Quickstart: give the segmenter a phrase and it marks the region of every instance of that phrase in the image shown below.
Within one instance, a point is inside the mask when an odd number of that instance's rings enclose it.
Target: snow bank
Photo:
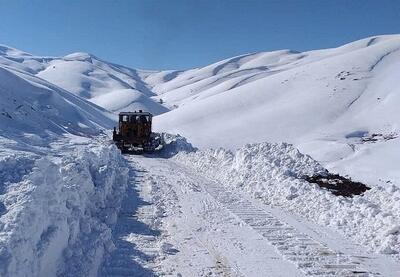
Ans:
[[[244,190],[267,204],[279,207],[287,211],[304,217],[318,224],[328,226],[339,231],[345,235],[377,252],[399,256],[400,248],[400,189],[393,185],[382,187],[376,186],[362,195],[349,198],[335,196],[331,193],[305,181],[302,177],[306,175],[323,174],[327,171],[317,162],[310,157],[301,153],[290,144],[282,143],[277,144],[263,143],[257,144],[249,144],[233,152],[223,149],[199,151],[188,153],[180,153],[173,158],[189,167],[191,167],[226,186],[233,186]]]
[[[192,152],[197,150],[197,148],[193,147],[185,138],[179,135],[180,134],[176,135],[165,133],[161,133],[160,135],[164,144],[162,149],[160,155],[167,158],[172,157],[179,153],[187,153]]]
[[[37,157],[33,155],[29,155],[23,156],[13,153],[13,154],[0,157],[0,192],[3,193],[6,189],[6,183],[12,183],[19,182],[23,176],[27,174],[32,170],[34,162]]]
[[[95,275],[104,253],[113,249],[113,244],[111,240],[111,228],[115,222],[122,197],[127,184],[127,169],[122,157],[114,146],[103,146],[89,145],[89,147],[77,150],[58,161],[53,160],[49,157],[37,158],[27,157],[19,159],[14,156],[4,157],[0,162],[1,173],[0,178],[2,191],[0,197],[0,201],[3,207],[0,220],[0,276],[91,276]],[[3,170],[5,166],[14,164],[15,167]]]

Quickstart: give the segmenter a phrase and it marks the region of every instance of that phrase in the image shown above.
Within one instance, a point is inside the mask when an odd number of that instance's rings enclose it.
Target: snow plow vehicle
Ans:
[[[157,134],[152,132],[152,114],[148,112],[144,112],[142,110],[131,112],[119,112],[119,122],[118,129],[114,126],[113,135],[113,140],[116,145],[121,151],[123,153],[136,153],[145,152],[149,153],[162,148],[162,142],[161,137]]]

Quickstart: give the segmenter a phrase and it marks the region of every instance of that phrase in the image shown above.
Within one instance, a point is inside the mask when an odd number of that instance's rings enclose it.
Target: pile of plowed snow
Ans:
[[[24,157],[12,154],[0,158],[0,276],[94,276],[105,253],[112,250],[111,229],[116,221],[118,211],[127,183],[127,169],[121,155],[114,146],[104,146],[90,145],[85,148],[79,148],[74,152],[68,153],[60,160],[28,154]]]
[[[277,144],[263,143],[249,144],[234,152],[224,149],[199,151],[187,153],[179,153],[174,159],[202,173],[226,186],[233,186],[249,193],[267,204],[279,207],[320,224],[338,230],[347,236],[377,252],[398,255],[400,250],[400,189],[393,185],[383,187],[375,186],[363,194],[349,198],[334,195],[330,192],[305,181],[302,177],[317,174],[327,174],[326,170],[317,162],[307,155],[302,154],[290,144],[282,143]]]
[[[161,133],[160,135],[164,144],[159,155],[164,157],[167,158],[173,157],[179,153],[187,153],[192,152],[198,150],[193,145],[188,142],[185,138],[179,135],[175,135],[166,133]]]

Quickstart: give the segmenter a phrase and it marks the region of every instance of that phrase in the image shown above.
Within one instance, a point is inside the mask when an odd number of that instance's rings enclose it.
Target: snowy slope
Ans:
[[[246,143],[267,141],[276,142],[285,141],[293,143],[303,151],[336,170],[360,178],[376,182],[379,178],[387,180],[400,180],[399,172],[394,165],[400,162],[399,157],[396,153],[400,143],[398,138],[400,118],[396,112],[400,102],[400,97],[397,79],[400,68],[400,35],[391,35],[364,39],[337,48],[299,53],[288,51],[250,54],[233,58],[199,69],[191,70],[181,73],[171,80],[154,87],[167,105],[179,107],[172,111],[156,117],[157,129],[182,134],[196,145],[203,148],[223,146],[229,148],[237,148]],[[376,143],[368,141],[375,133],[378,139]]]
[[[85,53],[74,53],[59,59],[54,60],[48,65],[46,69],[38,73],[38,76],[58,85],[73,93],[89,100],[113,112],[126,111],[141,109],[152,112],[154,114],[160,114],[169,110],[151,98],[154,94],[142,80],[137,70],[131,69],[121,66],[105,62],[92,55]]]
[[[27,72],[45,80],[66,90],[78,96],[86,99],[94,103],[100,103],[105,108],[113,112],[118,112],[123,110],[138,109],[146,110],[155,114],[159,114],[169,110],[152,98],[154,94],[146,83],[141,79],[154,72],[141,71],[110,63],[101,60],[93,55],[86,53],[75,53],[61,57],[39,57],[2,45],[0,48],[0,65]]]
[[[113,115],[107,111],[68,92],[54,85],[26,72],[4,67],[0,65],[0,136],[21,141],[25,141],[31,144],[37,141],[39,144],[42,139],[56,137],[63,134],[68,134],[82,135],[86,136],[99,134],[102,130],[111,128],[114,124]]]

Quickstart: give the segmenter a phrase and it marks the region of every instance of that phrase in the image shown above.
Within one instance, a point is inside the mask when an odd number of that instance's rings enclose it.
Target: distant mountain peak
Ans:
[[[92,62],[93,59],[98,60],[99,60],[96,56],[90,53],[82,52],[76,52],[67,55],[63,57],[65,61],[66,60],[70,60],[83,61]]]
[[[9,46],[2,44],[0,44],[0,56],[32,56],[31,54],[27,53]]]

